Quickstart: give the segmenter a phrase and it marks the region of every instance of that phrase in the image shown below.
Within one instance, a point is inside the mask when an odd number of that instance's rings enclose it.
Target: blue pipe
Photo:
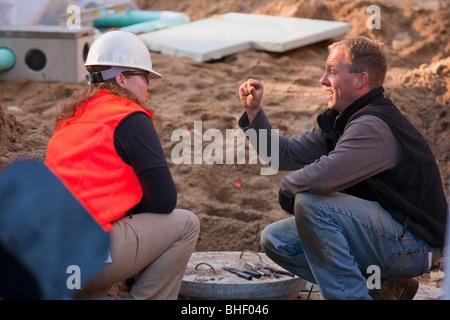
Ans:
[[[0,72],[9,70],[10,69],[14,66],[16,59],[14,54],[10,49],[6,48],[0,48]]]

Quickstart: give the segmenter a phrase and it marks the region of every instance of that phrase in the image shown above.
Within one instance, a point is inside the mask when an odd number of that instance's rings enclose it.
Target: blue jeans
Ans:
[[[382,279],[401,279],[415,277],[428,271],[430,267],[429,253],[432,249],[421,239],[416,237],[408,231],[377,203],[339,193],[322,195],[307,193],[298,193],[295,200],[294,217],[276,222],[266,227],[261,234],[262,247],[270,258],[281,266],[302,278],[318,285],[325,299],[371,299],[366,278],[364,274],[369,266],[377,266]]]

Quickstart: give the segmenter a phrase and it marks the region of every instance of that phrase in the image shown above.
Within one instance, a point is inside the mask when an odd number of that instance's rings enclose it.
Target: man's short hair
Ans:
[[[336,42],[329,46],[329,51],[331,51],[338,48],[343,50],[348,61],[351,65],[350,70],[351,73],[367,72],[369,76],[369,84],[372,89],[379,87],[383,85],[387,69],[387,64],[385,54],[382,47],[383,45],[380,41],[361,36],[343,40]]]

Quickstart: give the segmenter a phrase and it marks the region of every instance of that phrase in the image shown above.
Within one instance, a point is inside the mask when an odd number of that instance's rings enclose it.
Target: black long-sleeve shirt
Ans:
[[[117,153],[125,163],[133,167],[143,190],[143,197],[140,203],[133,208],[131,214],[146,212],[159,213],[168,213],[172,212],[176,205],[177,199],[177,191],[156,130],[150,117],[143,112],[134,112],[123,119],[115,129],[114,138],[114,143]]]

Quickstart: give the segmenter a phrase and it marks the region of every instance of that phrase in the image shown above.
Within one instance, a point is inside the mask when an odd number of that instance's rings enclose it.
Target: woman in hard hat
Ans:
[[[152,121],[153,113],[144,107],[150,87],[150,80],[163,77],[153,69],[150,54],[144,42],[136,35],[123,31],[111,31],[98,38],[90,48],[85,66],[89,73],[87,77],[88,87],[78,90],[64,104],[56,119],[56,129],[49,142],[45,163],[79,199],[105,231],[109,232],[111,240],[110,257],[100,274],[82,288],[79,298],[94,297],[106,295],[111,285],[136,275],[136,280],[129,294],[131,299],[176,299],[187,263],[195,247],[199,232],[199,219],[190,211],[175,208],[177,199],[177,192],[159,139]]]

